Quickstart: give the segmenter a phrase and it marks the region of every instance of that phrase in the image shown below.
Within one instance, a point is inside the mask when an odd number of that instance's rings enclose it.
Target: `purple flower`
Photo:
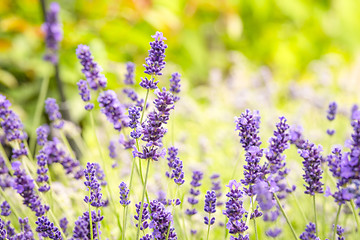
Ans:
[[[119,131],[124,127],[127,127],[129,123],[129,119],[125,112],[125,109],[118,99],[115,92],[111,90],[107,90],[107,91],[102,92],[98,98],[98,101],[101,108],[101,112],[107,117],[108,121],[112,123],[113,124],[115,129]]]
[[[289,135],[290,133],[290,143],[295,145],[300,150],[305,142],[305,141],[303,137],[303,131],[301,127],[299,126],[294,126],[296,127],[291,127],[290,130]]]
[[[50,5],[49,9],[46,14],[46,22],[42,25],[42,29],[45,33],[45,38],[47,50],[47,52],[44,58],[47,61],[49,61],[55,64],[58,62],[58,54],[59,42],[62,40],[63,36],[62,30],[61,26],[59,22],[59,16],[58,18],[60,8],[57,2],[52,2]]]
[[[128,114],[130,115],[128,115],[130,120],[129,125],[129,127],[133,129],[136,128],[137,128],[138,124],[140,123],[139,120],[141,116],[141,112],[140,114],[141,109],[140,108],[135,106],[136,107],[130,107],[128,110]]]
[[[153,200],[150,204],[149,209],[150,207],[151,222],[150,220],[149,228],[153,229],[152,235],[154,239],[163,240],[167,239],[172,240],[176,240],[177,238],[174,227],[171,227],[172,217],[171,213],[165,211],[165,206],[160,202],[156,200]],[[170,229],[168,238],[166,238],[167,234],[169,227]]]
[[[75,226],[73,232],[73,238],[71,239],[78,240],[91,239],[90,230],[90,225],[89,212],[87,211],[85,212],[84,212],[82,216],[78,218],[79,219],[75,221]],[[98,234],[97,236],[96,226],[99,222],[103,220],[103,216],[101,216],[100,211],[100,209],[97,214],[95,211],[91,211],[92,226],[93,232],[93,238],[97,240]]]
[[[142,159],[151,159],[157,161],[159,157],[163,157],[165,153],[164,149],[162,150],[158,149],[162,147],[162,139],[167,131],[163,125],[165,125],[169,119],[170,110],[174,108],[174,103],[172,94],[164,89],[163,87],[163,91],[156,91],[157,98],[154,100],[155,110],[149,113],[146,120],[142,125],[142,140],[147,143],[143,148],[142,152],[134,151],[134,155]]]
[[[44,146],[47,141],[47,140],[50,130],[48,126],[48,125],[45,124],[37,128],[36,132],[37,136],[37,144],[40,146]]]
[[[344,236],[343,236],[345,231],[346,230],[339,225],[337,225],[336,229],[336,233],[338,237],[337,240],[345,240]]]
[[[165,64],[164,57],[165,59],[165,50],[167,46],[164,42],[166,39],[161,32],[156,32],[156,34],[150,37],[156,39],[152,42],[150,42],[151,49],[149,51],[149,55],[145,60],[146,64],[142,65],[146,68],[145,69],[144,73],[151,75],[162,75],[161,70],[164,68]]]
[[[12,239],[22,239],[31,240],[35,240],[34,235],[29,224],[28,218],[24,218],[24,219],[19,218],[19,221],[21,232],[15,235],[14,235]],[[13,234],[15,234],[14,232]],[[9,231],[9,228],[8,229]]]
[[[357,104],[355,104],[352,106],[351,113],[351,121],[358,119],[359,112],[358,110],[359,108]]]
[[[275,204],[273,197],[273,195],[268,184],[264,181],[258,180],[255,185],[254,187],[254,191],[257,197],[256,199],[258,202],[260,206],[260,207],[263,211],[267,211],[271,209]]]
[[[219,201],[219,199],[222,195],[221,186],[221,180],[219,179],[220,175],[218,174],[214,174],[211,176],[212,186],[211,190],[214,190],[216,194],[217,199],[216,206],[222,206],[223,204],[223,202]],[[218,179],[220,180],[217,180]]]
[[[141,81],[139,85],[145,89],[157,89],[157,87],[158,81],[155,81],[155,80],[152,76],[149,80],[146,76],[145,78],[141,78]]]
[[[316,237],[316,227],[314,223],[310,222],[306,227],[304,232],[301,234],[299,238],[302,240],[320,240],[320,238]]]
[[[102,201],[101,186],[96,176],[96,164],[94,163],[90,163],[88,162],[84,171],[84,173],[86,180],[84,184],[87,188],[88,191],[90,191],[90,196],[85,196],[84,201],[84,202],[88,203],[92,206],[98,208],[103,206],[104,202]]]
[[[15,181],[13,187],[17,192],[23,199],[23,204],[28,207],[39,217],[43,215],[49,210],[49,206],[45,205],[42,205],[39,197],[36,193],[35,190],[35,185],[33,180],[30,176],[26,175],[25,171],[20,168],[21,164],[21,163],[16,161],[12,163],[12,167],[14,171]]]
[[[127,85],[134,85],[134,70],[135,66],[134,63],[130,62],[127,62],[126,65],[127,73],[126,71],[124,83]]]
[[[6,98],[6,97],[0,94],[0,125],[6,137],[7,141],[11,142],[12,141],[17,140],[22,141],[22,140],[27,138],[26,134],[24,133],[23,132],[23,125],[19,118],[17,114],[16,114],[10,109],[8,108],[12,105],[11,104]]]
[[[62,121],[62,116],[59,110],[59,106],[57,105],[56,100],[52,98],[48,98],[45,102],[45,110],[51,122],[52,121],[54,123],[54,127],[60,129],[63,127],[64,123],[63,119]]]
[[[42,149],[36,157],[39,168],[38,167],[37,172],[38,176],[36,180],[39,184],[45,183],[39,187],[39,191],[42,192],[46,192],[50,190],[49,179],[49,178],[47,174],[48,170],[47,166],[48,160],[47,156]]]
[[[251,111],[247,109],[244,113],[242,113],[240,117],[236,119],[236,130],[239,131],[240,141],[240,142],[245,150],[248,151],[249,148],[253,146],[260,146],[261,143],[260,138],[258,135],[259,133],[260,118],[258,110],[253,112],[255,113],[251,113]]]
[[[144,229],[148,228],[149,224],[148,223],[149,215],[148,208],[148,204],[144,202],[143,204],[143,208],[141,220],[139,221],[140,210],[141,206],[141,202],[137,203],[139,204],[135,204],[136,210],[137,215],[134,215],[135,220],[136,220],[139,222],[135,224],[137,228],[139,223],[140,225],[140,230],[144,230]]]
[[[200,190],[198,189],[201,185],[200,181],[201,181],[203,177],[203,173],[199,171],[193,171],[192,180],[190,184],[191,184],[192,188],[190,190],[190,194],[192,196],[188,198],[188,202],[193,206],[193,209],[186,209],[185,214],[186,214],[191,216],[196,214],[197,212],[197,211],[194,207],[199,201],[199,200],[195,198],[200,194]]]
[[[124,207],[130,204],[129,197],[129,189],[128,189],[126,184],[123,182],[121,182],[119,186],[120,192],[120,204]]]
[[[6,216],[5,217],[10,215],[11,213],[10,206],[7,201],[3,201],[0,207],[1,207],[1,211],[0,215],[2,216]]]
[[[178,73],[176,72],[172,74],[170,81],[170,87],[169,91],[174,95],[174,102],[176,102],[181,99],[177,95],[180,91],[181,83],[180,85],[181,75]]]
[[[274,131],[274,136],[270,138],[269,143],[270,144],[268,149],[265,153],[265,155],[270,165],[270,170],[271,174],[273,174],[277,173],[280,169],[284,168],[286,164],[285,161],[285,157],[286,156],[282,155],[285,150],[289,148],[289,142],[290,136],[288,132],[289,126],[286,122],[287,121],[284,117],[280,117],[280,122],[276,124],[277,131]]]
[[[20,159],[22,155],[23,156],[27,156],[28,153],[25,147],[24,143],[20,143],[20,148],[18,149],[14,149],[12,150],[13,154],[12,155],[12,159]]]
[[[215,217],[212,217],[210,220],[210,216],[211,214],[216,212],[216,195],[215,191],[211,190],[213,191],[207,191],[207,193],[205,196],[205,200],[204,211],[208,213],[210,215],[204,217],[204,223],[207,225],[213,225],[215,222]]]
[[[56,240],[60,240],[64,239],[62,238],[60,230],[51,222],[50,222],[48,218],[44,216],[41,217],[40,216],[36,222],[35,222],[37,225],[36,232],[38,232],[41,237],[49,238],[52,239]]]
[[[90,90],[88,85],[87,81],[84,80],[80,80],[77,84],[79,92],[79,93],[81,97],[84,102],[89,102],[91,98]],[[90,110],[93,109],[94,105],[90,103],[87,103],[85,107],[86,110]]]
[[[168,166],[171,171],[175,168],[175,161],[179,160],[178,156],[177,158],[178,153],[178,149],[176,147],[172,146],[170,147],[169,147],[167,152],[168,156],[167,158],[168,162]],[[169,178],[173,178],[174,177],[171,173],[171,172],[166,171],[165,175]]]
[[[327,112],[327,118],[329,121],[333,121],[335,118],[337,109],[337,105],[336,102],[332,102],[329,104],[329,108]]]
[[[60,219],[59,223],[62,230],[64,234],[66,234],[68,223],[68,221],[66,217],[64,217]]]
[[[184,177],[183,166],[183,162],[179,159],[177,159],[174,163],[174,169],[172,171],[172,177],[177,185],[181,185],[185,182]]]
[[[321,154],[322,149],[320,146],[318,147],[308,141],[306,141],[303,146],[303,149],[299,149],[299,152],[300,156],[304,159],[303,164],[305,173],[303,177],[307,185],[303,184],[306,188],[305,194],[308,194],[313,195],[316,193],[323,193],[323,189],[322,187],[323,183],[321,183],[322,174],[323,172],[321,168]]]
[[[105,88],[107,84],[107,80],[104,75],[100,73],[102,69],[93,59],[93,57],[88,46],[80,44],[77,48],[76,51],[77,58],[79,59],[82,66],[83,66],[82,71],[82,72],[85,76],[88,83],[91,89],[96,90],[100,87],[101,88]]]
[[[235,235],[230,238],[232,239],[238,239],[249,240],[248,234],[245,235],[245,233],[248,228],[246,225],[246,221],[245,216],[247,212],[243,206],[243,201],[240,199],[243,197],[243,193],[241,190],[241,183],[235,180],[231,180],[227,186],[229,188],[229,192],[225,195],[229,198],[225,205],[227,209],[222,212],[228,219],[228,223],[227,221],[226,227],[229,231],[230,234]]]
[[[109,144],[109,148],[108,146],[109,152],[109,156],[113,159],[115,159],[117,156],[116,150],[115,141],[111,140]]]
[[[270,229],[266,231],[266,236],[273,238],[275,238],[281,234],[282,230],[279,228],[273,228],[275,229]]]

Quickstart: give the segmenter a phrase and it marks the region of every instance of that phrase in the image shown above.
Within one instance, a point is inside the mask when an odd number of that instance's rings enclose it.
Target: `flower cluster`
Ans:
[[[303,164],[305,173],[304,173],[303,177],[307,185],[303,185],[306,187],[305,195],[306,194],[314,195],[316,193],[323,193],[323,183],[319,180],[321,180],[322,176],[321,176],[323,172],[321,168],[321,153],[322,149],[321,146],[317,147],[312,143],[311,144],[308,140],[303,144],[302,149],[299,149],[300,156],[304,159]]]
[[[26,134],[24,133],[23,132],[23,125],[19,118],[17,114],[16,114],[10,109],[8,108],[12,105],[11,104],[6,98],[6,97],[0,94],[0,125],[5,135],[7,141],[9,142],[17,140],[20,141],[27,138]]]
[[[215,191],[211,190],[213,191],[207,191],[206,195],[205,196],[205,200],[204,211],[208,213],[210,215],[204,217],[204,223],[207,225],[213,225],[215,222],[215,217],[212,217],[210,220],[210,216],[211,214],[216,212],[216,195]]]
[[[327,118],[329,121],[333,121],[335,118],[337,109],[337,105],[336,102],[331,102],[329,105],[329,107],[327,113]],[[333,129],[327,129],[327,134],[331,136],[335,133],[335,130]]]
[[[73,230],[73,235],[72,239],[75,240],[91,239],[91,230],[90,223],[89,212],[84,212],[83,215],[78,218],[75,222],[75,226]],[[104,217],[100,215],[100,210],[96,213],[95,211],[91,211],[91,217],[92,223],[91,221],[93,232],[93,238],[97,240],[98,234],[99,233],[95,230],[97,229],[96,225],[102,221]]]
[[[127,85],[134,85],[134,76],[135,64],[131,62],[127,62],[126,65],[126,69],[127,71],[125,75],[124,83]]]
[[[140,230],[143,230],[148,228],[149,226],[149,224],[147,220],[149,219],[148,204],[144,202],[143,204],[143,208],[142,213],[141,220],[139,220],[140,218],[140,211],[142,203],[140,202],[137,204],[135,204],[136,210],[137,215],[134,215],[135,220],[137,220],[136,226],[137,228],[139,223],[140,225]]]
[[[38,176],[36,180],[39,184],[45,183],[39,187],[39,191],[42,192],[46,192],[50,190],[49,180],[49,176],[47,174],[48,170],[47,165],[47,156],[42,149],[36,157],[39,168],[38,167],[37,172]]]
[[[84,102],[89,102],[91,98],[90,90],[88,84],[88,82],[84,80],[80,80],[77,84],[79,92],[79,93],[81,97]],[[85,105],[85,109],[89,111],[93,109],[94,108],[94,104],[90,103],[88,103]]]
[[[248,228],[246,225],[246,220],[243,219],[247,213],[243,205],[243,201],[240,199],[243,197],[243,193],[240,188],[242,183],[238,183],[236,180],[232,180],[225,186],[229,187],[229,192],[225,195],[229,198],[225,205],[226,209],[222,212],[228,219],[226,226],[230,234],[235,235],[230,239],[239,240],[249,240],[249,235],[245,233]]]
[[[172,216],[170,212],[166,212],[165,207],[162,203],[156,200],[153,200],[150,204],[149,208],[151,217],[151,220],[149,226],[153,231],[151,236],[155,239],[162,240],[170,239],[168,240],[176,240],[177,238],[175,231],[175,230],[171,225],[172,220]]]
[[[127,115],[124,107],[120,102],[117,97],[115,92],[111,90],[107,90],[107,91],[102,92],[98,98],[98,101],[101,108],[101,112],[107,117],[108,121],[112,123],[114,127],[114,129],[120,131],[123,127],[127,127],[129,123],[129,119]]]
[[[63,36],[62,30],[61,26],[59,22],[59,16],[58,18],[60,8],[57,2],[52,2],[49,7],[49,9],[46,14],[46,22],[42,25],[42,29],[45,33],[45,37],[47,50],[48,51],[44,57],[45,60],[50,62],[54,64],[58,63],[58,54],[59,42],[62,40]]]
[[[223,202],[219,201],[220,197],[222,196],[221,185],[220,175],[218,174],[214,174],[209,178],[211,178],[212,186],[211,190],[213,190],[215,191],[217,200],[216,205],[217,206],[219,207],[223,205]]]
[[[174,95],[174,102],[176,102],[180,100],[180,98],[181,97],[177,96],[180,92],[181,83],[180,85],[181,77],[182,76],[178,73],[176,72],[172,74],[170,80],[170,87],[169,91]]]
[[[1,205],[0,204],[1,211],[0,215],[3,216],[9,216],[11,213],[10,206],[7,201],[3,201]]]
[[[130,204],[129,197],[129,191],[126,184],[123,182],[121,182],[119,186],[120,192],[120,204],[125,207],[126,206]]]
[[[142,159],[151,159],[157,161],[159,157],[163,157],[165,153],[164,148],[161,152],[159,149],[162,145],[162,139],[167,131],[163,125],[166,124],[169,119],[170,112],[174,107],[173,95],[164,88],[162,92],[159,90],[155,91],[157,98],[153,101],[156,109],[148,114],[146,121],[142,125],[142,140],[147,143],[143,148],[142,152],[134,151],[135,155]]]
[[[64,123],[63,119],[62,121],[62,116],[59,110],[59,107],[54,98],[48,98],[45,102],[45,110],[51,122],[52,121],[54,123],[54,127],[60,129],[63,127]]]
[[[35,189],[35,185],[33,179],[25,173],[25,171],[20,168],[21,164],[21,163],[17,161],[12,163],[12,167],[14,171],[15,181],[13,187],[20,195],[23,199],[23,204],[29,207],[38,217],[43,215],[49,210],[49,206],[45,205],[42,204],[38,195],[36,194]]]
[[[89,192],[89,196],[85,196],[84,201],[84,202],[88,203],[92,206],[98,208],[103,206],[105,204],[102,200],[101,188],[100,184],[96,175],[97,171],[96,170],[96,164],[94,163],[90,163],[88,162],[84,171],[84,173],[86,180],[84,184],[87,188]]]
[[[79,59],[82,66],[83,66],[82,71],[82,72],[85,76],[88,84],[89,84],[90,88],[94,90],[98,90],[98,88],[105,88],[107,84],[107,80],[104,75],[100,73],[103,69],[95,62],[88,46],[80,44],[77,48],[76,51],[77,58]]]
[[[316,227],[314,223],[311,222],[306,226],[305,231],[298,237],[302,240],[319,240],[321,239],[316,236]]]
[[[47,141],[50,129],[49,129],[48,125],[43,125],[39,127],[38,127],[36,131],[37,137],[37,144],[40,146],[44,146]]]
[[[62,240],[63,238],[59,229],[51,222],[49,220],[46,216],[41,216],[43,217],[39,217],[37,221],[35,222],[37,225],[36,232],[38,232],[41,237],[48,238],[56,240]]]

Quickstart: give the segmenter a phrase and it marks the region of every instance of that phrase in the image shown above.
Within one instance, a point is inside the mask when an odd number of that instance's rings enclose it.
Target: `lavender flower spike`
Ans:
[[[80,44],[76,50],[76,54],[78,59],[79,59],[82,66],[83,66],[82,71],[82,72],[85,76],[88,83],[91,89],[96,90],[100,87],[101,88],[105,88],[107,84],[107,80],[104,75],[100,73],[102,69],[93,59],[93,57],[88,46]]]
[[[144,73],[151,75],[162,75],[161,70],[164,68],[165,64],[164,57],[165,59],[165,50],[167,46],[164,42],[166,39],[161,32],[156,32],[156,34],[150,37],[156,39],[152,42],[150,42],[151,49],[149,51],[149,55],[145,60],[146,64],[142,65],[146,68],[145,69]]]
[[[161,240],[176,240],[177,238],[174,227],[171,227],[172,217],[171,213],[165,211],[165,206],[160,202],[156,200],[152,200],[154,201],[150,202],[151,221],[149,225],[149,228],[153,229],[153,231],[152,235],[154,239]],[[168,238],[166,237],[169,229],[169,233]]]
[[[127,73],[126,71],[124,83],[127,85],[134,85],[134,73],[135,67],[134,63],[130,62],[127,62],[126,65]]]
[[[125,207],[126,206],[130,204],[129,198],[128,194],[129,196],[129,191],[125,183],[123,182],[121,182],[119,186],[120,192],[120,204]]]
[[[37,231],[41,237],[49,238],[51,239],[58,240],[62,240],[63,238],[61,235],[60,231],[53,223],[49,221],[47,217],[43,216],[41,217],[39,217],[37,221],[35,223],[38,225],[36,229],[36,233]]]
[[[84,102],[89,102],[91,98],[90,91],[87,81],[84,80],[80,80],[77,84],[79,92],[79,93],[81,97]],[[91,103],[87,103],[85,107],[86,110],[92,110],[94,106],[95,105]]]
[[[58,62],[58,54],[59,42],[63,39],[63,35],[60,23],[59,24],[59,19],[58,17],[60,8],[57,2],[52,2],[50,5],[49,9],[46,14],[46,22],[42,25],[42,29],[45,33],[45,36],[47,51],[46,55],[44,57],[45,60],[55,64]]]
[[[329,108],[327,112],[328,113],[327,118],[329,121],[333,121],[335,118],[337,109],[337,105],[336,102],[332,102],[329,104]]]
[[[59,107],[54,98],[47,98],[45,102],[45,110],[51,122],[52,121],[54,123],[54,127],[60,129],[63,127],[64,123],[63,119],[62,121],[62,116],[59,110]]]
[[[176,72],[171,75],[170,84],[170,90],[169,90],[174,96],[174,102],[178,102],[176,101],[181,100],[179,99],[181,98],[176,95],[181,92],[180,91],[181,83],[180,85],[181,75],[178,73]]]
[[[208,213],[210,215],[204,217],[204,223],[207,225],[213,225],[215,222],[215,217],[212,217],[210,220],[210,216],[211,214],[216,212],[216,194],[214,190],[210,191],[207,191],[207,193],[205,196],[205,200],[204,211]]]
[[[299,238],[302,240],[320,240],[320,238],[316,237],[316,227],[314,223],[310,222],[306,227],[305,231],[301,234]]]
[[[323,193],[323,183],[321,183],[322,174],[323,172],[321,168],[321,154],[320,154],[322,150],[321,146],[317,147],[312,143],[308,141],[306,141],[303,146],[303,149],[299,149],[300,156],[304,159],[303,164],[305,173],[304,173],[303,177],[307,185],[303,185],[306,187],[305,195],[306,194],[314,195],[316,193]]]

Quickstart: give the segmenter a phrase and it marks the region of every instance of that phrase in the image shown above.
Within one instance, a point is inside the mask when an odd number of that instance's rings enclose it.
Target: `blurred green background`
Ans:
[[[214,69],[222,74],[220,82],[233,75],[232,68],[241,61],[247,75],[235,81],[252,81],[250,75],[258,72],[262,66],[266,66],[275,81],[287,87],[290,81],[323,84],[336,88],[349,82],[358,82],[358,63],[360,35],[360,22],[357,17],[360,9],[360,2],[355,0],[327,1],[306,1],[258,0],[250,1],[164,0],[156,1],[138,0],[130,1],[108,0],[60,0],[61,16],[64,32],[60,53],[61,76],[66,85],[66,93],[69,100],[73,101],[75,83],[82,77],[75,53],[76,46],[81,43],[90,45],[96,59],[104,69],[111,87],[121,85],[124,71],[124,62],[133,60],[137,65],[137,77],[141,75],[143,62],[149,48],[150,36],[157,31],[162,31],[167,38],[168,49],[166,55],[168,75],[173,71],[180,72],[190,87],[209,86],[209,78]],[[1,0],[0,8],[0,90],[30,111],[38,93],[41,80],[45,75],[52,75],[52,67],[42,59],[45,49],[41,27],[43,19],[39,2],[35,0]],[[341,77],[349,79],[341,81]],[[54,91],[55,84],[51,84]]]

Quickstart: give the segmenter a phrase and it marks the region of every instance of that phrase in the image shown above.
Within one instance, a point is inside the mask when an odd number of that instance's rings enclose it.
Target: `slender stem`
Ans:
[[[255,214],[254,213],[253,221],[255,233],[255,236],[256,240],[258,240],[258,235],[257,231],[256,218]],[[251,198],[252,210],[253,213],[255,209],[253,199],[253,195]]]
[[[334,228],[333,235],[333,240],[336,240],[336,234],[338,221],[341,210],[342,204],[340,204],[338,208],[337,214],[336,216]]]
[[[127,206],[124,206],[123,213],[123,228],[124,226],[122,233],[122,240],[125,240],[125,236],[126,224],[126,214],[127,210],[126,212]]]
[[[317,221],[316,206],[315,194],[311,197],[313,197],[313,207],[314,211],[315,225],[315,231],[317,238],[318,236],[318,225]]]
[[[210,227],[211,219],[211,215],[209,211],[208,218],[209,222],[208,223],[207,238],[207,240],[209,239]]]
[[[61,138],[67,149],[69,153],[73,159],[76,159],[76,157],[67,139],[65,134],[64,134],[63,130],[60,130],[60,134]]]
[[[44,77],[42,81],[38,99],[33,120],[32,136],[30,139],[30,150],[34,151],[33,152],[33,155],[35,155],[35,147],[36,139],[35,135],[36,135],[35,129],[39,126],[45,99],[46,97],[47,92],[49,83],[49,77]]]
[[[355,231],[359,231],[360,229],[360,224],[358,214],[356,214],[355,207],[355,205],[353,199],[351,199],[350,202],[351,208],[355,219],[357,226],[357,230]]]
[[[171,223],[170,221],[168,228],[166,238],[166,240],[168,240],[169,235],[170,233]],[[179,186],[178,184],[176,190],[174,198],[175,202],[176,200],[179,188]],[[173,207],[172,210],[172,216],[174,220],[174,215],[175,207],[174,203],[172,202]],[[180,221],[179,224],[180,226]]]
[[[61,103],[61,107],[60,112],[61,110],[64,119],[70,121],[71,121],[71,119],[69,111],[67,104],[67,102],[64,90],[63,83],[60,77],[59,63],[55,63],[57,64],[54,64],[55,73],[55,77],[59,94],[60,95]]]
[[[145,194],[146,190],[146,186],[148,178],[148,175],[150,163],[150,159],[147,159],[148,163],[147,161],[147,167],[146,171],[145,180],[143,187],[142,197],[140,211],[139,218],[139,222],[138,226],[136,239],[139,239],[140,232],[140,228],[142,219],[143,209]]]
[[[88,209],[89,213],[89,218],[90,232],[91,240],[93,240],[93,229],[92,218],[91,209],[90,198],[91,192],[90,194],[90,189],[88,189],[89,191],[89,200],[88,205],[89,211]]]
[[[94,134],[96,141],[97,147],[101,158],[106,182],[108,182],[108,184],[106,184],[106,188],[107,194],[110,200],[110,206],[116,217],[118,226],[121,232],[122,230],[123,232],[122,226],[121,228],[120,218],[117,211],[115,207],[115,204],[113,198],[112,199],[109,183],[110,183],[108,180],[107,169],[104,155],[102,151],[100,143],[96,133],[95,122],[94,117],[92,111],[89,111],[90,119]]]
[[[301,206],[300,205],[298,200],[294,193],[294,192],[289,193],[292,195],[295,201],[295,203],[297,206],[297,207],[299,210],[306,224],[307,223],[309,222]]]
[[[277,193],[273,193],[274,198],[275,198],[278,205],[280,209],[280,210],[285,218],[287,223],[290,228],[292,233],[295,240],[299,240],[298,239],[297,235],[292,225],[291,224],[291,223],[282,206],[279,199],[276,194]]]
[[[141,116],[140,120],[140,124],[141,124],[143,119],[146,107],[148,97],[149,93],[149,89],[147,89],[146,95],[143,107]]]

